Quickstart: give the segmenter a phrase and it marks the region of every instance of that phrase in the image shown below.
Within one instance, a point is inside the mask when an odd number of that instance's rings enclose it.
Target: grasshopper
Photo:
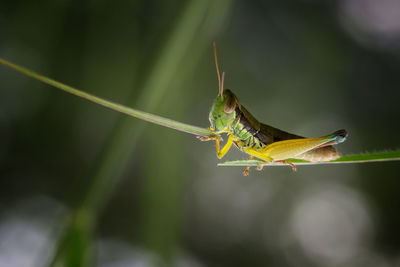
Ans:
[[[217,136],[205,137],[199,137],[202,141],[216,140],[216,150],[218,159],[224,157],[233,144],[240,150],[250,155],[250,159],[257,158],[263,161],[257,169],[261,170],[263,165],[273,162],[277,162],[289,164],[295,172],[297,166],[285,160],[290,159],[301,159],[313,162],[319,162],[330,161],[336,159],[340,156],[338,151],[332,146],[344,142],[347,136],[346,130],[340,130],[325,136],[313,138],[305,138],[301,136],[289,133],[265,124],[261,123],[255,118],[251,114],[239,101],[235,94],[231,90],[223,88],[225,73],[222,73],[222,80],[220,75],[217,58],[216,46],[214,41],[214,56],[217,72],[219,87],[219,92],[212,106],[209,116],[210,125],[209,129],[217,135],[224,133],[228,134],[228,140],[221,150],[220,145],[220,140]],[[250,166],[247,166],[242,175],[248,176]]]

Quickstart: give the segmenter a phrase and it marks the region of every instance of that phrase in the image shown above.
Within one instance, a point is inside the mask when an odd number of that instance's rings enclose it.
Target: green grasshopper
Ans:
[[[313,162],[319,162],[330,161],[338,158],[340,153],[332,146],[344,142],[347,136],[346,130],[339,130],[329,135],[315,138],[307,138],[289,133],[265,124],[261,123],[250,114],[240,103],[238,99],[232,91],[223,88],[224,78],[224,73],[222,73],[222,80],[220,75],[217,58],[216,46],[213,42],[214,50],[214,55],[217,72],[219,87],[219,92],[214,102],[209,115],[209,120],[212,125],[208,128],[217,135],[224,133],[228,134],[228,140],[222,149],[220,149],[220,141],[217,136],[205,137],[199,137],[202,141],[215,140],[216,144],[217,157],[222,158],[229,150],[233,144],[240,150],[249,154],[251,160],[255,157],[263,161],[257,169],[261,170],[263,165],[272,162],[277,162],[289,164],[295,172],[296,168],[294,164],[285,160],[290,159],[301,159]],[[250,166],[247,166],[242,175],[248,176]]]

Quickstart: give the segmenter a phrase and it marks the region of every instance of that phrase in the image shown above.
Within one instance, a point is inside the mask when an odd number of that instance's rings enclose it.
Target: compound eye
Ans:
[[[237,104],[236,97],[230,90],[226,90],[225,93],[226,102],[224,106],[224,112],[229,114],[233,112],[235,109]]]
[[[236,107],[236,103],[235,98],[228,98],[227,101],[224,106],[224,112],[229,114],[233,112],[234,111]]]

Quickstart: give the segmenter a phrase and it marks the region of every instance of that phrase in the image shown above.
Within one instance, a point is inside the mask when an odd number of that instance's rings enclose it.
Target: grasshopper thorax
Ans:
[[[225,89],[222,94],[222,98],[220,94],[215,99],[209,115],[209,119],[212,127],[217,131],[225,131],[229,130],[229,126],[235,121],[236,115],[235,109],[239,104],[237,98],[229,89]]]

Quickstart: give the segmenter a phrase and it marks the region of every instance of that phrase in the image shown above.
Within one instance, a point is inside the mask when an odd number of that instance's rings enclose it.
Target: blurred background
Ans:
[[[193,136],[147,123],[120,114],[48,86],[0,66],[0,266],[90,266],[115,267],[180,266],[184,267],[227,266],[350,266],[377,267],[400,266],[400,179],[398,162],[325,166],[301,166],[296,173],[288,167],[265,168],[260,172],[252,168],[248,177],[242,177],[242,168],[217,166],[214,142],[200,142]],[[93,94],[135,108],[198,126],[209,127],[208,112],[218,89],[211,41],[217,41],[220,65],[226,73],[225,85],[237,95],[245,107],[262,122],[296,134],[312,137],[324,135],[343,128],[349,131],[349,139],[338,147],[343,154],[399,149],[400,2],[396,0],[350,0],[332,1],[314,0],[254,1],[207,0],[69,1],[5,1],[0,2],[0,57],[6,59]],[[233,148],[223,160],[246,159],[245,155]]]

